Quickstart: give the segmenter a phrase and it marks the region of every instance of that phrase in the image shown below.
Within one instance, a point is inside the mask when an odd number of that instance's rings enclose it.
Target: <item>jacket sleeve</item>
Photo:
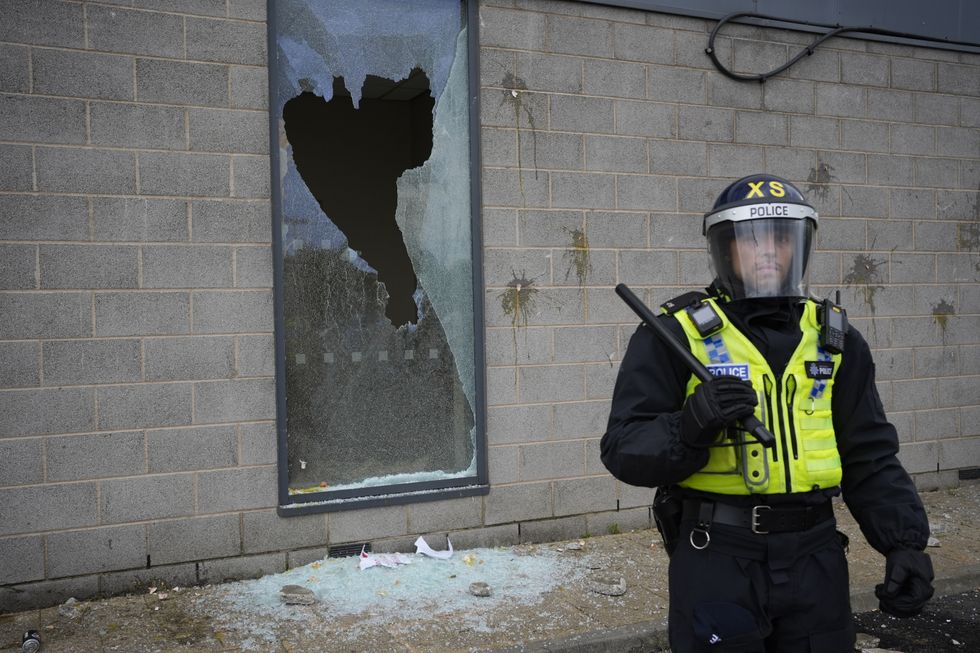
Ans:
[[[925,549],[929,534],[928,520],[923,505],[912,480],[896,456],[899,447],[896,429],[887,419],[875,385],[875,367],[868,344],[858,331],[852,327],[848,333],[842,363],[835,380],[833,395],[833,420],[842,462],[842,489],[843,497],[869,543],[884,556],[894,549]]]
[[[689,447],[679,437],[680,411],[684,403],[686,386],[691,374],[679,357],[667,349],[652,330],[641,325],[631,338],[616,380],[607,430],[601,441],[601,459],[608,470],[618,479],[628,484],[649,487],[673,484],[683,480],[704,466],[708,459],[708,450]],[[672,316],[658,316],[682,343],[687,343],[681,327]]]

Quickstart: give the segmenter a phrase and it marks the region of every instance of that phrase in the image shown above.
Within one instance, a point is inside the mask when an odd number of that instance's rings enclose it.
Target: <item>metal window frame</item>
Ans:
[[[472,257],[475,397],[474,404],[476,477],[369,487],[359,489],[292,495],[288,494],[288,465],[286,419],[285,350],[282,223],[280,175],[278,117],[273,114],[279,73],[273,62],[277,52],[276,42],[277,24],[273,0],[267,0],[267,41],[269,85],[269,119],[273,262],[274,331],[276,356],[275,372],[278,487],[277,513],[282,517],[449,499],[489,494],[486,434],[486,404],[483,255],[481,209],[482,184],[481,179],[479,80],[479,26],[477,0],[461,0],[465,13],[469,94],[469,121],[471,252]]]

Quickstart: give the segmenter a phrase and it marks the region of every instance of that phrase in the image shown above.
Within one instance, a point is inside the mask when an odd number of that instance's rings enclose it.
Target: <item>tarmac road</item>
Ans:
[[[858,631],[880,638],[878,648],[906,653],[975,653],[980,651],[980,589],[933,599],[919,616],[900,620],[877,611],[855,615]]]
[[[879,611],[866,612],[855,615],[855,623],[859,636],[855,651],[872,651],[879,653],[980,653],[980,589],[931,600],[921,615],[911,618],[901,619],[884,614]],[[670,651],[657,646],[643,648],[641,652],[634,648],[622,649],[622,653],[671,653]]]

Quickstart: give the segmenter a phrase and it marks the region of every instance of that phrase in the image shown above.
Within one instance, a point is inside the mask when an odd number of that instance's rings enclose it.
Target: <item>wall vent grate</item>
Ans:
[[[352,543],[334,546],[330,546],[328,550],[328,558],[337,558],[355,556],[359,555],[362,549],[367,552],[371,552],[372,548],[370,542],[363,542],[359,543]]]

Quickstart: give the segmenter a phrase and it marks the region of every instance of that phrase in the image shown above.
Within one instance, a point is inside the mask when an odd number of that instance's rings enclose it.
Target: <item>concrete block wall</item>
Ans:
[[[710,279],[699,219],[728,181],[754,171],[771,172],[796,182],[822,214],[811,282],[822,297],[839,288],[853,321],[875,348],[879,393],[903,440],[901,457],[922,487],[956,484],[959,469],[980,467],[977,427],[980,252],[980,55],[837,38],[782,75],[763,84],[734,82],[716,71],[703,51],[714,22],[571,2],[486,0],[481,9],[481,82],[490,441],[490,468],[550,518],[647,506],[651,493],[609,480],[597,458],[616,369],[637,321],[610,290],[615,283],[627,282],[654,306],[684,289],[702,288]],[[813,38],[802,33],[729,25],[716,45],[721,59],[737,72],[756,73],[776,68]],[[526,315],[504,315],[500,299],[520,281],[529,289]]]
[[[276,472],[270,185],[265,1],[89,2],[1,0],[0,9],[0,327],[0,611],[133,588],[137,582],[157,578],[188,582],[218,578],[220,568],[197,563],[216,558],[241,559],[234,576],[286,568],[286,548],[325,543],[325,519],[299,520],[283,535],[275,526]]]
[[[482,176],[490,492],[487,496],[290,518],[276,516],[271,224],[264,0],[104,1],[0,0],[0,493],[0,611],[131,590],[152,580],[184,585],[274,572],[324,556],[328,545],[371,540],[377,550],[409,550],[416,535],[452,535],[456,548],[553,539],[650,525],[650,491],[618,483],[605,472],[597,456],[617,367],[636,321],[611,290],[617,282],[628,282],[652,304],[709,281],[699,217],[727,181],[752,171],[766,170],[798,182],[822,214],[812,280],[824,295],[839,287],[852,317],[875,349],[880,393],[903,439],[903,459],[924,487],[955,484],[958,468],[980,467],[980,243],[980,56],[838,38],[766,85],[733,83],[712,68],[703,52],[711,22],[562,0],[485,0],[480,3]],[[790,32],[729,25],[718,51],[736,70],[756,72],[777,66],[812,37]],[[522,311],[503,311],[516,292]]]

